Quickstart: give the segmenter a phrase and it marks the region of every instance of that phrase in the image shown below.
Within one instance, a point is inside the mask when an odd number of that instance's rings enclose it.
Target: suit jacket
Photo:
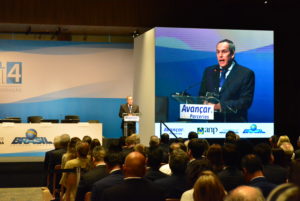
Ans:
[[[123,118],[123,113],[139,113],[139,106],[134,104],[133,103],[132,108],[130,112],[127,102],[126,104],[123,104],[120,106],[119,115],[120,118]]]
[[[146,173],[144,177],[146,179],[150,181],[153,181],[167,177],[168,175],[163,173],[158,170],[153,170],[151,167]]]
[[[228,192],[241,185],[244,185],[245,183],[244,175],[243,174],[238,168],[234,167],[228,167],[218,173],[218,176],[224,187],[227,192]]]
[[[186,181],[186,177],[182,175],[183,176],[176,175],[172,175],[155,181],[153,182],[162,189],[164,193],[164,198],[175,198],[180,199],[182,193],[189,189]]]
[[[256,178],[250,181],[249,184],[250,186],[257,187],[261,190],[265,198],[267,198],[269,194],[276,186],[275,184],[268,182],[266,178],[264,177],[259,177],[257,178]]]
[[[81,176],[77,191],[76,196],[76,201],[83,201],[86,193],[92,190],[92,187],[95,182],[103,178],[108,175],[106,167],[106,165],[100,165],[98,166],[97,166],[93,169],[89,171]]]
[[[269,182],[273,183],[278,185],[286,182],[287,177],[288,173],[287,169],[282,167],[278,165],[270,164],[266,164],[268,165],[264,165],[263,168],[264,175]]]
[[[142,178],[134,178],[130,179],[125,179],[123,183],[112,187],[108,189],[105,190],[102,197],[103,201],[116,201],[120,200],[125,201],[164,201],[163,196],[163,191],[161,190],[151,182],[146,180]]]
[[[211,92],[219,94],[219,98],[222,109],[222,111],[226,111],[226,120],[232,122],[244,122],[248,121],[247,115],[247,111],[250,107],[252,103],[254,94],[255,80],[255,76],[253,71],[247,68],[240,65],[235,62],[235,64],[228,75],[220,92],[219,91],[219,80],[220,74],[219,65],[216,65],[206,68],[202,79],[199,96],[206,96],[206,92]]]
[[[124,178],[121,170],[119,170],[112,172],[112,173],[100,180],[94,183],[93,187],[92,188],[92,195],[91,200],[94,201],[101,201],[103,191],[108,188],[121,183],[125,180],[122,179]]]

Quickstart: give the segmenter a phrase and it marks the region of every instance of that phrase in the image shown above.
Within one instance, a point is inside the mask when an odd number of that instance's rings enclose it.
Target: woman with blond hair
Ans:
[[[222,184],[216,175],[211,171],[208,170],[206,171],[201,172],[199,177],[194,185],[193,189],[184,192],[180,200],[183,201],[223,201],[225,197],[226,193],[226,192]]]

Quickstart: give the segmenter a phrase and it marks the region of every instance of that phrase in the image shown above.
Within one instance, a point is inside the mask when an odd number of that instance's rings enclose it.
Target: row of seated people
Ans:
[[[89,195],[88,200],[96,201],[105,200],[164,200],[169,198],[185,200],[234,200],[245,193],[245,200],[250,200],[251,195],[258,200],[263,200],[269,196],[274,196],[271,191],[280,187],[288,181],[296,184],[289,185],[289,189],[296,187],[298,193],[299,177],[299,162],[295,158],[291,143],[287,139],[283,140],[279,139],[277,143],[278,147],[274,148],[274,142],[277,138],[272,138],[271,144],[262,143],[254,146],[246,141],[239,140],[237,135],[232,132],[227,133],[224,145],[214,144],[210,145],[205,139],[198,139],[194,132],[190,132],[188,141],[169,144],[168,134],[162,135],[160,140],[155,136],[150,137],[149,148],[141,144],[137,135],[131,135],[125,139],[125,144],[113,144],[106,150],[100,146],[96,146],[92,149],[93,144],[84,140],[75,143],[77,157],[64,163],[64,156],[61,164],[63,168],[68,169],[79,167],[86,171],[79,177],[77,172],[75,179],[73,173],[64,172],[60,182],[65,189],[65,195],[61,195],[61,200],[81,201],[85,200],[85,195]]]

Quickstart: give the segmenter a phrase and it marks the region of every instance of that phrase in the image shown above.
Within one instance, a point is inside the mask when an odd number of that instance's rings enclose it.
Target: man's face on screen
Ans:
[[[226,67],[230,65],[231,65],[232,61],[234,57],[234,52],[232,55],[229,49],[229,44],[226,42],[222,42],[217,45],[216,53],[218,61],[220,67]]]

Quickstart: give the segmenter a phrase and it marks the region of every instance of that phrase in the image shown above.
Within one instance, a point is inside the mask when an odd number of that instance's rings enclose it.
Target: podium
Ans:
[[[210,120],[214,120],[214,115],[216,111],[214,111],[214,107],[212,104],[215,104],[219,103],[218,94],[211,93],[207,93],[206,96],[191,96],[183,94],[173,94],[172,97],[173,98],[180,104],[180,119],[197,120],[206,120],[204,121]],[[207,104],[209,103],[213,103],[211,104]]]
[[[122,114],[123,118],[123,135],[126,137],[136,132],[136,124],[139,122],[140,118],[140,114],[138,113],[124,113]]]

